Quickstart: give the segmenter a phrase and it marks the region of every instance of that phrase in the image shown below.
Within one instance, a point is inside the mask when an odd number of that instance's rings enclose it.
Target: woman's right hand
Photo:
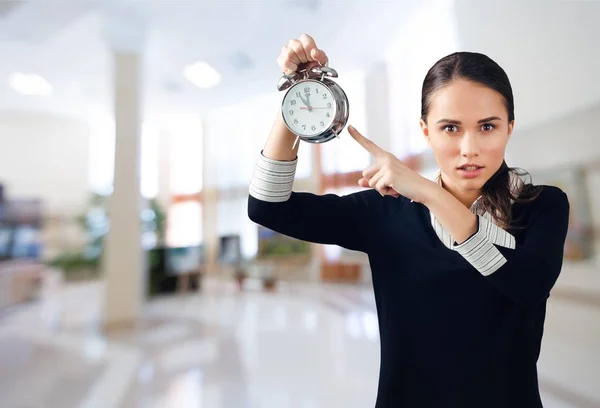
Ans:
[[[317,65],[327,65],[328,58],[324,51],[318,48],[313,38],[306,34],[302,34],[299,39],[291,39],[287,45],[283,47],[277,61],[278,64],[284,74],[289,74],[311,68]]]

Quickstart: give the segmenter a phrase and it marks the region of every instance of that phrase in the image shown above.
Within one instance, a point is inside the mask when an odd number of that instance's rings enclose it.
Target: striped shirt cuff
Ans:
[[[516,244],[513,236],[507,232],[491,222],[485,216],[478,216],[478,231],[473,236],[463,243],[458,245],[454,245],[453,249],[460,253],[468,262],[484,276],[489,276],[503,266],[507,261],[500,251],[496,248],[494,244],[514,249]]]
[[[256,166],[250,185],[249,191],[250,195],[259,200],[269,202],[286,202],[291,196],[298,158],[291,161],[284,161],[274,160],[266,157],[261,153]]]

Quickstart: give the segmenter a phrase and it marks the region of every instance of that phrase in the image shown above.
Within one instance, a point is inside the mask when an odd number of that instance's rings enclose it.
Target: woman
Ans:
[[[296,163],[295,135],[288,131],[279,114],[260,158],[250,188],[248,211],[252,221],[290,236],[307,241],[337,245],[369,254],[380,331],[381,361],[376,408],[416,407],[490,408],[541,407],[536,366],[542,337],[547,299],[561,269],[569,215],[569,203],[565,194],[556,187],[527,184],[504,161],[505,148],[514,128],[514,110],[511,86],[503,69],[483,54],[460,52],[441,59],[428,72],[423,83],[421,128],[441,170],[437,183],[421,176],[349,126],[349,134],[373,156],[375,164],[364,170],[358,184],[369,189],[342,197],[291,192]],[[326,55],[307,34],[285,46],[277,62],[286,73],[328,61]]]

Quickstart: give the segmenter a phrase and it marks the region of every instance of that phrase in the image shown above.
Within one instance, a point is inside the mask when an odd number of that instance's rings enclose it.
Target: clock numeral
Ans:
[[[296,97],[301,97],[302,96],[300,92],[296,92]]]
[[[314,124],[311,128],[313,131],[316,130],[316,126]]]
[[[319,94],[319,93],[318,89],[320,88],[315,88],[315,93],[318,94]]]
[[[331,108],[332,106],[331,102],[327,103],[327,108]]]
[[[297,101],[296,103],[296,100],[291,100],[290,103],[290,105],[296,105]]]
[[[326,117],[330,118],[329,117],[331,116],[329,112],[326,114]]]
[[[302,125],[303,130],[306,130],[306,125]]]
[[[310,93],[310,87],[305,87],[304,90],[306,93]]]
[[[294,114],[294,110],[289,110],[289,114],[292,115]]]
[[[327,94],[323,94],[323,99],[327,99],[328,95]]]
[[[326,125],[325,124],[322,120],[320,123],[320,124],[322,127]]]
[[[298,124],[298,119],[294,119],[293,123],[296,124]]]

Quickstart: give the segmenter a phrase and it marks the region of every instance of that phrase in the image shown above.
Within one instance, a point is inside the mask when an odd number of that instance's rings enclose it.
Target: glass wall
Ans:
[[[182,123],[178,126],[170,130],[169,150],[169,190],[172,198],[167,213],[167,225],[166,242],[168,246],[195,246],[201,244],[203,240],[202,203],[201,193],[203,185],[203,134],[202,121]]]

